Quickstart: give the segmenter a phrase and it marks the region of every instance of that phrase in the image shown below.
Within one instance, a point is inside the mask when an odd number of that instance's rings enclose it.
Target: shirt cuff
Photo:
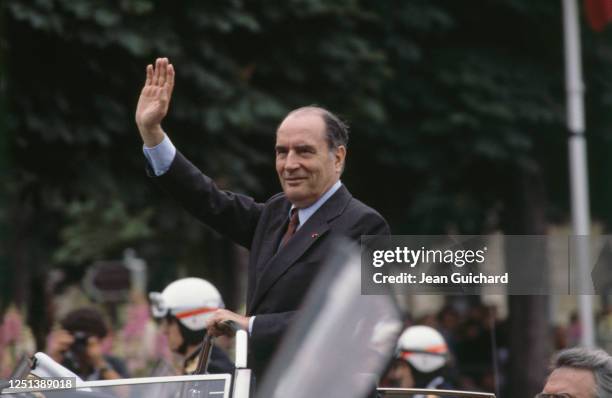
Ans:
[[[248,327],[248,331],[249,337],[251,336],[253,327],[254,321],[256,317],[257,316],[251,316],[249,319]]]
[[[156,176],[159,176],[167,172],[171,165],[176,154],[176,149],[167,135],[164,134],[164,139],[157,145],[153,147],[148,147],[143,145],[143,152]]]

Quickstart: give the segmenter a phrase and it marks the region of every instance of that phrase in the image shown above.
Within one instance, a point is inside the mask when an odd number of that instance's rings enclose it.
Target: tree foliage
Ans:
[[[170,115],[164,125],[178,148],[226,188],[249,193],[263,199],[279,189],[272,168],[272,145],[276,126],[287,111],[302,104],[319,103],[346,114],[352,113],[381,118],[380,91],[387,72],[384,54],[365,33],[380,26],[380,19],[354,1],[323,2],[311,1],[257,3],[237,1],[219,2],[186,2],[179,7],[166,2],[128,1],[109,2],[48,0],[31,2],[9,1],[3,6],[7,17],[8,58],[9,140],[13,157],[11,184],[15,204],[7,211],[18,226],[12,240],[37,249],[12,259],[33,273],[43,273],[51,265],[84,267],[96,259],[120,256],[122,246],[133,245],[158,268],[183,264],[199,273],[209,261],[201,248],[214,249],[214,237],[175,207],[145,178],[141,145],[133,121],[134,107],[143,82],[145,65],[158,56],[169,56],[177,69],[177,82]]]
[[[279,189],[272,171],[271,150],[275,127],[288,109],[315,102],[338,112],[352,123],[353,137],[345,180],[358,197],[382,210],[397,232],[440,233],[451,231],[474,233],[503,226],[504,213],[512,193],[507,183],[517,171],[544,173],[551,200],[550,217],[563,218],[567,213],[567,192],[561,21],[558,3],[533,4],[522,0],[479,0],[467,7],[455,1],[324,1],[308,0],[281,2],[185,2],[179,6],[150,0],[95,1],[39,0],[31,2],[7,1],[4,5],[8,49],[6,61],[8,107],[6,139],[10,146],[13,197],[20,206],[31,206],[33,214],[29,222],[48,226],[34,233],[52,261],[79,264],[113,252],[112,246],[87,241],[85,229],[112,230],[119,227],[103,217],[92,224],[88,218],[70,216],[74,207],[122,208],[125,227],[141,231],[119,239],[116,245],[152,242],[166,236],[165,250],[179,254],[184,243],[195,244],[203,238],[200,229],[185,227],[191,221],[180,212],[159,212],[166,202],[142,175],[143,162],[133,121],[133,110],[143,78],[144,66],[159,55],[169,56],[177,68],[177,83],[170,116],[165,125],[178,147],[224,186],[263,198]],[[585,72],[593,94],[588,103],[598,116],[610,105],[608,69],[612,58],[601,37],[584,30]],[[610,141],[605,133],[610,117],[592,116],[596,157],[599,163]],[[607,221],[612,215],[595,194],[595,213]],[[82,231],[83,242],[76,244],[69,231]],[[179,238],[172,230],[186,230],[192,235]],[[145,222],[147,229],[128,225]],[[142,212],[156,215],[143,221]],[[596,177],[608,177],[594,167]],[[150,244],[151,254],[161,252]],[[611,194],[602,188],[603,199]]]

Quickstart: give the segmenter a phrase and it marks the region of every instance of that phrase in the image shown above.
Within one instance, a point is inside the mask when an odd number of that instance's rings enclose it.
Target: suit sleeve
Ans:
[[[250,248],[256,227],[263,210],[264,205],[247,196],[227,191],[220,190],[212,180],[204,174],[178,151],[169,170],[157,178],[149,167],[147,167],[148,175],[154,179],[165,191],[182,205],[185,209],[202,222],[246,248]]]
[[[253,329],[250,338],[251,349],[254,350],[257,357],[265,357],[269,358],[279,343],[284,334],[288,329],[291,322],[298,311],[290,311],[286,312],[265,314],[257,314],[253,324]]]
[[[368,211],[355,218],[357,221],[353,224],[349,234],[352,239],[359,243],[362,235],[390,235],[391,233],[390,228],[385,219],[375,211],[371,209]]]

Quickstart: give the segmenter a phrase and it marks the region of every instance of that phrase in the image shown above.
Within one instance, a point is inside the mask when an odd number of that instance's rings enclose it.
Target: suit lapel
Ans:
[[[273,241],[261,252],[267,256],[261,257],[264,261],[258,261],[258,278],[253,297],[248,307],[248,314],[255,309],[261,299],[270,288],[296,261],[300,259],[317,240],[322,238],[330,230],[329,222],[341,214],[351,198],[350,192],[342,185],[307,221],[303,226],[299,228],[286,245],[275,253],[281,238],[286,229],[289,211],[288,206],[280,224],[280,231],[275,231]]]
[[[275,256],[279,243],[287,228],[291,204],[287,202],[278,213],[273,216],[268,228],[266,228],[266,232],[256,264],[257,276],[258,280],[272,257]]]

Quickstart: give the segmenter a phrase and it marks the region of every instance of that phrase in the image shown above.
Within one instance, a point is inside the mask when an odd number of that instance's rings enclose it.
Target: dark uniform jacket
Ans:
[[[213,345],[212,351],[211,351],[207,369],[207,373],[212,374],[229,374],[233,375],[235,366],[224,351],[218,347]],[[195,351],[184,360],[183,369],[183,374],[194,374],[197,368],[201,348]]]

